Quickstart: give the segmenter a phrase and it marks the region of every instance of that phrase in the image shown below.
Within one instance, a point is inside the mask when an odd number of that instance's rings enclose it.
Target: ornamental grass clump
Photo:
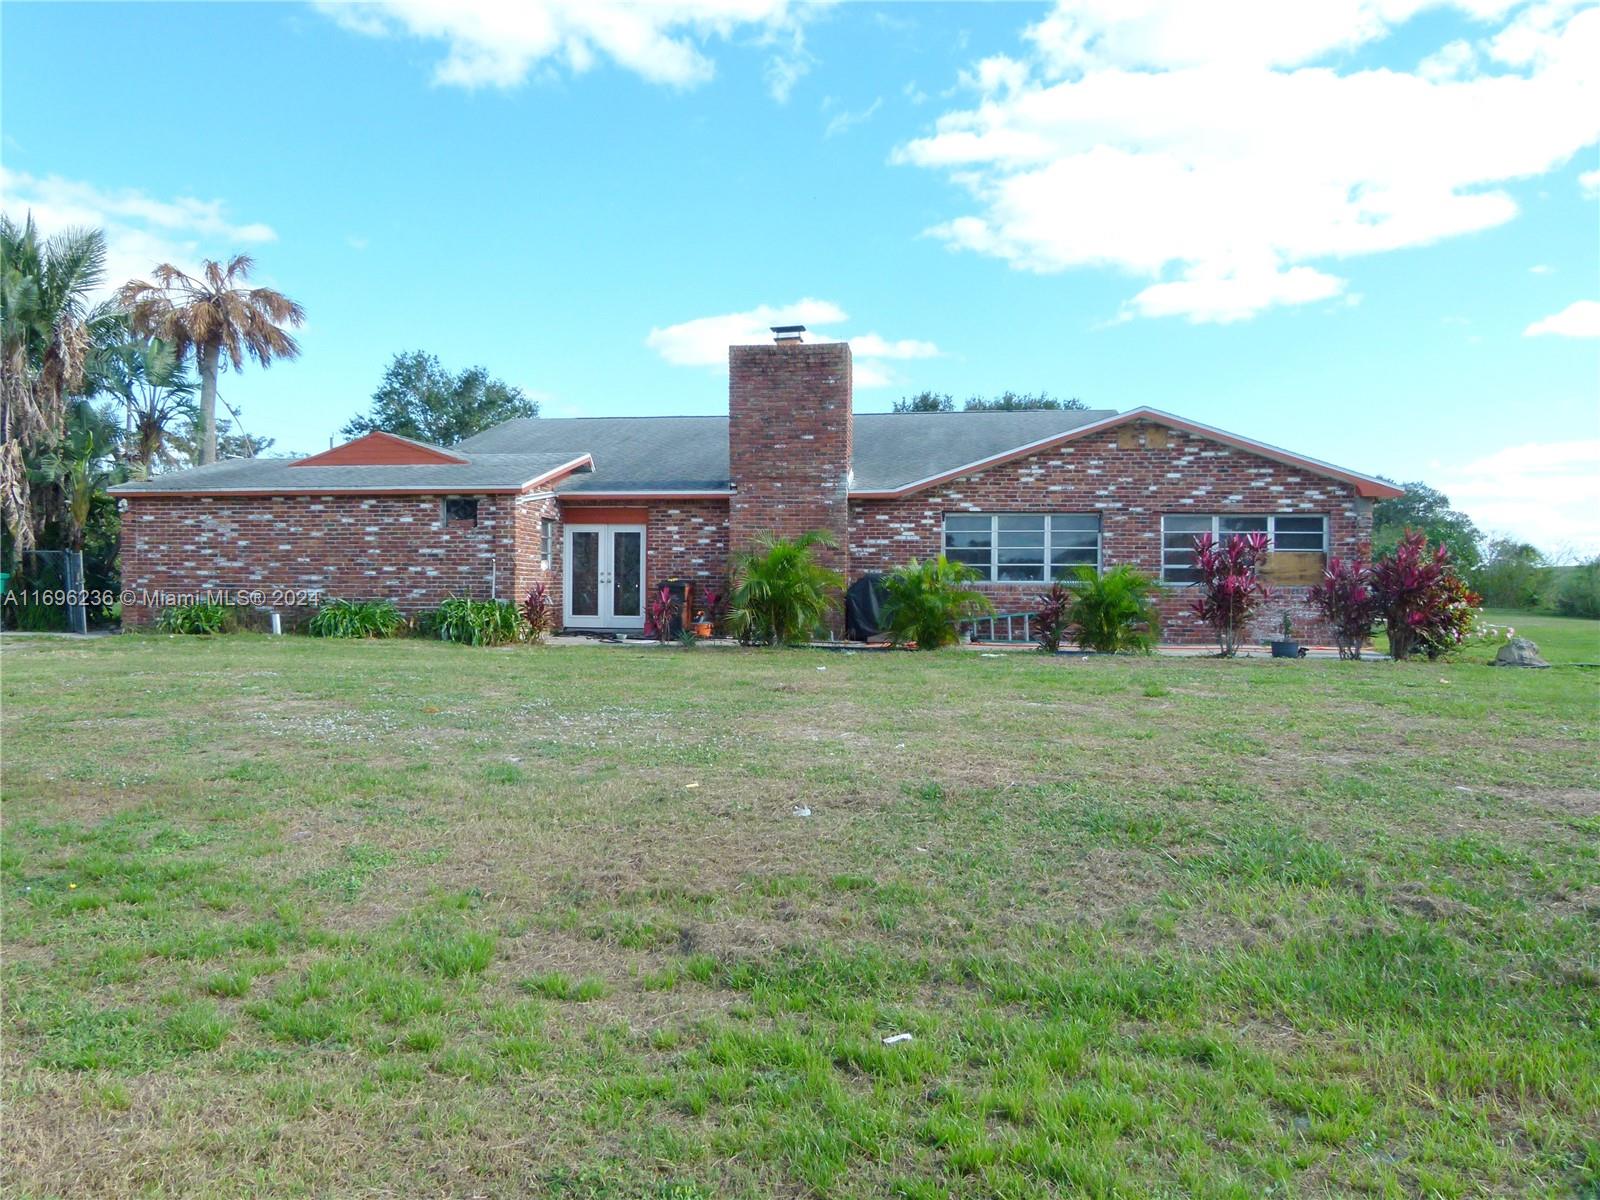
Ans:
[[[1191,606],[1193,612],[1214,630],[1222,657],[1234,657],[1244,637],[1249,620],[1271,596],[1260,575],[1260,569],[1271,542],[1264,533],[1234,534],[1221,543],[1205,532],[1195,539],[1195,568],[1201,576],[1192,586],[1199,591]]]
[[[730,630],[741,642],[769,645],[785,645],[805,641],[824,625],[838,604],[845,582],[842,574],[815,561],[816,548],[837,546],[833,538],[824,531],[812,531],[792,540],[768,534],[756,538],[756,547],[733,556],[733,587],[727,621]]]
[[[885,595],[882,612],[885,629],[894,645],[914,644],[920,650],[934,650],[959,642],[961,622],[994,612],[987,597],[971,590],[969,585],[982,577],[974,569],[964,564],[950,561],[942,554],[936,558],[922,561],[915,560],[883,576]]]
[[[188,635],[213,635],[232,631],[237,628],[237,614],[234,606],[217,601],[198,601],[163,609],[156,621],[156,627],[163,632]]]
[[[440,640],[475,646],[497,646],[526,640],[528,633],[524,616],[513,603],[500,600],[477,600],[453,597],[443,602],[429,620],[428,627]]]
[[[331,598],[320,605],[307,624],[307,632],[313,636],[329,638],[386,638],[396,636],[406,628],[406,620],[390,600],[364,601],[350,601]]]

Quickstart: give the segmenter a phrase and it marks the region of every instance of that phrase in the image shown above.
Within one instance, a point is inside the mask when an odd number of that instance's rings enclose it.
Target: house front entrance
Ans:
[[[645,525],[568,524],[565,529],[564,626],[575,628],[618,630],[644,629],[644,589]]]

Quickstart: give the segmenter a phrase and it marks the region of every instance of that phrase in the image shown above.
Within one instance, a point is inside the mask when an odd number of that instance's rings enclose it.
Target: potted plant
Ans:
[[[1293,636],[1292,619],[1289,613],[1285,612],[1282,617],[1281,624],[1281,638],[1270,642],[1271,657],[1276,658],[1299,658],[1302,652],[1300,644]]]

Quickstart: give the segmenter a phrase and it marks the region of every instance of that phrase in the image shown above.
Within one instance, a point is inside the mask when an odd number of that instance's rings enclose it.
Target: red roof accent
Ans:
[[[344,444],[295,462],[290,466],[383,465],[414,465],[467,464],[466,458],[430,445],[383,431],[373,431]]]

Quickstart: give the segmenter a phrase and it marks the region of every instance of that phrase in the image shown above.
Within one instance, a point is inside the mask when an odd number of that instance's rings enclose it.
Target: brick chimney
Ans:
[[[747,549],[757,534],[769,531],[789,538],[818,528],[830,532],[840,548],[818,554],[819,559],[842,571],[848,568],[848,490],[852,458],[852,358],[848,343],[803,343],[803,326],[774,327],[775,343],[770,345],[736,345],[729,348],[729,461],[734,492],[730,501],[729,538],[731,550]]]

